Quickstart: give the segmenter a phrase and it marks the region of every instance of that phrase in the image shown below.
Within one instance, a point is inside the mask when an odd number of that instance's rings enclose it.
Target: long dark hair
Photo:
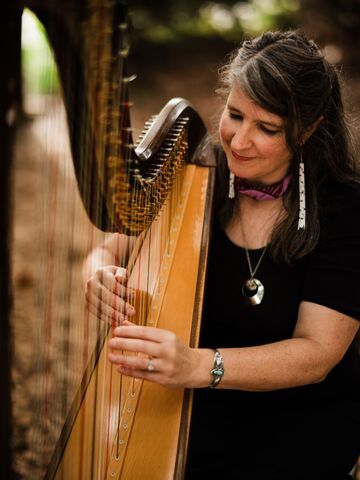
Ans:
[[[283,32],[267,32],[254,39],[245,41],[242,45],[232,56],[230,62],[221,69],[221,87],[217,91],[227,96],[233,84],[240,86],[250,98],[263,108],[283,118],[285,122],[285,133],[287,145],[293,156],[291,171],[293,180],[283,200],[287,215],[274,229],[269,247],[272,257],[290,263],[310,252],[318,242],[320,230],[319,219],[319,200],[322,188],[328,179],[334,179],[339,182],[359,182],[359,168],[351,151],[350,134],[346,123],[338,73],[333,65],[329,64],[313,41],[309,40],[300,30]],[[298,187],[298,167],[301,155],[305,165],[306,203],[306,230],[297,229],[299,200]],[[227,221],[233,212],[234,202],[224,198],[223,221]],[[321,118],[317,128],[303,146],[301,139],[303,134]],[[229,173],[225,162],[223,168],[224,187],[222,191],[227,192],[226,184]]]

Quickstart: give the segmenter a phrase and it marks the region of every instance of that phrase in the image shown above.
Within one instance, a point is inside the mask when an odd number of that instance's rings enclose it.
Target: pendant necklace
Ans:
[[[242,292],[245,304],[251,306],[259,305],[262,301],[264,296],[264,287],[260,280],[254,277],[263,259],[267,249],[267,244],[263,250],[259,259],[254,269],[252,267],[248,249],[244,246],[250,275],[250,278],[245,281],[242,286]],[[280,182],[271,186],[259,188],[253,187],[244,180],[236,178],[238,182],[236,185],[238,189],[238,192],[255,198],[258,200],[274,199],[275,198],[281,197],[288,187],[291,179],[290,174]],[[243,228],[241,220],[240,223],[240,227],[244,242],[246,244],[245,234]],[[276,225],[283,209],[280,209],[275,220],[275,225]],[[258,196],[260,192],[262,196]]]
[[[251,277],[243,283],[242,288],[242,293],[244,297],[244,304],[251,306],[255,306],[261,303],[264,295],[264,287],[260,280],[255,277],[256,273],[265,254],[267,246],[265,246],[257,263],[253,271],[250,258],[250,255],[247,248],[245,248],[246,255],[249,269]]]
[[[254,269],[252,267],[250,256],[248,249],[244,247],[246,255],[249,270],[250,274],[250,278],[244,281],[242,288],[243,299],[245,304],[251,306],[255,306],[260,304],[264,296],[264,287],[261,281],[255,278],[257,271],[263,259],[267,249],[267,244],[263,250],[257,263]],[[241,220],[240,223],[240,227],[244,242],[246,244],[245,234],[243,228]]]

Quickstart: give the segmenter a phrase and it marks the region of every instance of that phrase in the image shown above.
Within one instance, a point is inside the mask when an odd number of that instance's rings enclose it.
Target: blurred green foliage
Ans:
[[[133,0],[129,3],[132,14],[133,23],[137,36],[156,43],[180,42],[187,37],[221,37],[228,41],[237,40],[244,35],[255,35],[265,30],[280,28],[287,28],[296,25],[299,8],[299,0],[257,0],[239,1],[205,2],[201,0],[158,0],[155,7],[145,0]]]
[[[42,25],[34,14],[26,9],[22,18],[22,63],[23,85],[24,93],[41,94],[51,94],[57,92],[58,88],[58,82],[56,66],[54,61],[52,52],[48,44],[46,34]]]
[[[208,48],[217,39],[223,42],[238,42],[245,35],[255,35],[264,30],[279,28],[288,28],[295,25],[299,9],[299,0],[246,0],[238,2],[226,0],[219,2],[204,2],[204,0],[158,0],[151,2],[144,0],[129,0],[129,7],[134,30],[131,41],[133,45],[139,44],[158,45],[180,47],[186,43],[196,47],[196,40],[208,42]],[[55,66],[51,50],[46,40],[46,33],[42,25],[29,10],[25,10],[23,17],[22,32],[22,66],[24,81],[24,93],[33,93],[50,94],[58,91],[58,84]]]

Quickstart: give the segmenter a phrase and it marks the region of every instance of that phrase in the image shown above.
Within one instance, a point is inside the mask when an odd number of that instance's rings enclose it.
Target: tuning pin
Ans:
[[[131,75],[127,77],[124,77],[120,80],[124,83],[129,83],[133,81],[138,77],[136,76],[138,75],[134,74],[132,75]]]
[[[123,31],[127,30],[128,26],[129,25],[125,22],[121,23],[118,26],[118,28],[122,31]]]
[[[131,48],[127,46],[127,47],[122,48],[118,51],[118,55],[123,59],[127,58],[129,54],[130,49]]]

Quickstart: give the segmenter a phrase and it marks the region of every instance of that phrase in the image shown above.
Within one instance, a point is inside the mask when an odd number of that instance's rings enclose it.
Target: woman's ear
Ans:
[[[302,135],[302,145],[304,145],[314,132],[318,126],[319,124],[324,118],[323,116],[320,116]]]

